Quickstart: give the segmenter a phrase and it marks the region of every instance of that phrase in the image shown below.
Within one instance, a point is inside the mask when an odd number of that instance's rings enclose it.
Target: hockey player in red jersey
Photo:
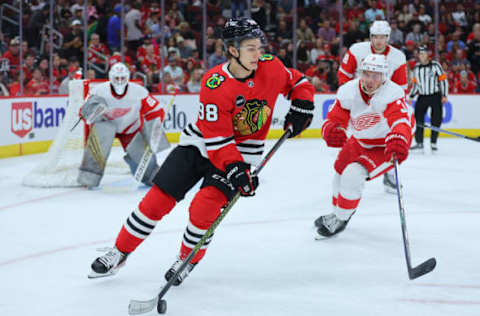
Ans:
[[[388,79],[388,64],[384,55],[371,54],[364,59],[360,67],[361,74],[359,79],[351,80],[339,88],[335,102],[322,126],[322,135],[329,147],[338,147],[342,148],[338,155],[334,165],[335,173],[333,183],[333,196],[332,201],[334,209],[333,213],[321,216],[315,221],[318,234],[325,237],[334,235],[344,230],[350,218],[355,212],[360,201],[365,182],[372,179],[393,168],[392,160],[395,156],[401,164],[407,157],[411,141],[412,131],[410,117],[405,100],[403,88]],[[346,129],[350,122],[352,134],[347,140]]]
[[[219,215],[222,207],[239,191],[244,196],[253,196],[259,180],[251,175],[251,167],[260,161],[278,95],[282,94],[291,100],[291,107],[285,118],[284,129],[291,125],[293,138],[309,126],[313,116],[313,87],[301,73],[294,69],[288,69],[274,55],[260,55],[264,35],[255,21],[245,18],[228,20],[223,31],[223,39],[229,61],[214,67],[206,73],[202,79],[200,95],[200,110],[196,123],[190,123],[181,133],[179,145],[169,154],[154,179],[154,185],[127,219],[118,236],[113,249],[93,262],[90,277],[106,276],[115,273],[128,257],[153,230],[155,226],[185,195],[198,181],[203,180],[200,189],[193,198],[189,208],[190,217],[183,238],[178,258],[164,276],[167,280],[171,279],[180,265]],[[186,268],[177,277],[173,284],[179,285],[204,255],[211,240],[207,240]]]
[[[389,68],[388,76],[390,80],[399,85],[407,92],[408,86],[406,59],[405,54],[398,49],[388,44],[390,36],[391,29],[387,21],[378,20],[373,22],[370,28],[370,41],[353,44],[345,55],[337,73],[339,86],[359,76],[359,66],[365,57],[373,53],[385,55]],[[392,193],[396,193],[394,176],[392,171],[384,174],[383,181],[386,192]],[[412,119],[413,117],[413,109],[412,112]]]

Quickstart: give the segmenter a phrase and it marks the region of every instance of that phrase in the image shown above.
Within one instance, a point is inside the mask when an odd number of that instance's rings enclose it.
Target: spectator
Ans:
[[[223,53],[223,49],[222,46],[217,45],[215,51],[215,53],[209,56],[208,61],[208,65],[209,69],[215,66],[223,63],[227,61],[227,59]]]
[[[74,20],[71,24],[71,29],[64,39],[63,50],[63,57],[70,57],[74,56],[78,60],[83,60],[83,36],[81,28],[81,24],[80,20]]]
[[[122,6],[120,5],[116,5],[113,12],[108,21],[107,34],[107,39],[108,37],[107,44],[108,46],[110,51],[112,51],[119,50],[120,46],[120,42],[121,22],[119,15],[120,15],[122,10]]]
[[[398,24],[397,21],[393,20],[392,20],[390,24],[391,29],[390,38],[390,44],[398,48],[402,47],[404,43],[404,35],[402,31],[398,28]]]
[[[96,74],[95,70],[91,69],[90,68],[87,72],[87,78],[85,79],[96,79]]]
[[[266,11],[264,0],[253,0],[252,5],[251,12],[251,16],[259,25],[262,30],[266,29],[267,23],[267,9]]]
[[[187,84],[187,91],[191,93],[199,93],[201,88],[201,81],[203,74],[203,70],[198,68],[197,68],[192,71],[192,72],[189,80]]]
[[[193,49],[190,47],[185,45],[185,42],[183,37],[179,35],[176,39],[178,47],[179,55],[180,53],[180,58],[185,60],[186,59],[192,56]]]
[[[307,49],[306,42],[304,41],[300,41],[298,42],[297,55],[297,61],[301,64],[306,64],[309,62],[310,56],[309,50]]]
[[[35,58],[32,54],[28,54],[24,60],[23,70],[24,74],[24,82],[29,82],[32,78],[32,74],[35,67]]]
[[[166,73],[170,73],[169,74],[171,78],[175,83],[177,87],[181,87],[183,83],[184,73],[182,69],[177,65],[177,60],[175,57],[171,56],[168,59],[168,64],[164,69],[164,77]],[[168,88],[167,91],[169,91]]]
[[[310,52],[310,63],[312,64],[316,64],[317,62],[317,58],[320,56],[325,54],[325,52],[323,50],[323,41],[321,38],[317,38],[314,46]]]
[[[104,68],[109,56],[109,52],[108,49],[105,44],[101,43],[99,34],[95,33],[94,32],[91,36],[88,51],[88,61],[103,69]]]
[[[245,4],[245,0],[231,0],[231,17],[235,19],[235,18],[242,17],[244,16]]]
[[[456,10],[451,14],[453,19],[456,23],[458,25],[462,27],[462,28],[466,28],[468,24],[466,15],[463,5],[460,3],[458,3],[456,7]]]
[[[159,45],[153,45],[152,40],[152,35],[148,34],[144,36],[143,43],[140,47],[138,47],[136,56],[138,61],[142,63],[146,55],[146,47],[152,45],[154,50],[154,54],[160,57],[162,55],[166,55],[164,54],[160,54],[160,50],[158,46]]]
[[[454,91],[454,93],[467,94],[474,94],[476,86],[475,85],[471,80],[469,80],[467,71],[463,70],[460,73],[460,78],[456,83]]]
[[[168,72],[164,72],[164,84],[165,88],[163,91],[162,86],[162,82],[159,82],[157,89],[160,93],[174,94],[176,91],[180,90],[180,88],[173,79],[170,73]]]
[[[21,91],[20,78],[20,72],[16,72],[18,73],[13,74],[13,79],[11,83],[9,85],[9,95],[12,96],[20,96],[22,95]],[[24,87],[23,92],[25,92],[25,88]]]
[[[351,20],[349,24],[349,26],[348,30],[344,35],[343,42],[344,40],[344,46],[349,48],[352,44],[363,41],[363,39],[367,37],[367,34],[359,30],[358,23],[356,20]]]
[[[424,39],[424,33],[421,32],[421,25],[418,23],[414,25],[413,28],[412,32],[408,33],[405,40],[408,41],[413,41],[418,47],[418,45],[422,45],[422,43]]]
[[[54,53],[53,60],[52,75],[53,73],[54,80],[60,82],[67,76],[67,72],[65,68],[63,67],[62,66],[62,61],[60,57],[57,53]]]
[[[159,78],[161,66],[161,60],[159,56],[155,53],[154,48],[152,44],[145,47],[146,54],[143,59],[141,65],[141,70],[145,73],[147,77],[147,81],[148,85],[152,85],[155,80]]]
[[[407,61],[413,58],[414,58],[416,47],[416,45],[414,41],[412,40],[407,40],[404,48],[403,51],[406,57],[406,59]]]
[[[127,29],[127,33],[126,38],[129,51],[134,55],[137,49],[142,43],[143,32],[142,27],[140,23],[141,18],[141,14],[139,10],[141,6],[139,2],[134,2],[131,8],[125,16],[125,24]]]
[[[49,84],[46,79],[42,76],[41,70],[39,68],[35,68],[32,74],[32,78],[28,83],[26,87],[26,94],[31,95],[45,95],[49,93]]]
[[[30,47],[35,47],[38,49],[40,46],[39,33],[42,28],[47,22],[49,11],[49,5],[45,5],[39,10],[34,12],[28,20],[28,23],[26,29],[25,36],[27,40]]]
[[[312,42],[315,40],[315,36],[313,32],[310,27],[309,28],[305,20],[306,19],[300,19],[299,26],[297,29],[297,40],[300,41],[307,41]]]
[[[317,37],[321,38],[325,41],[327,42],[331,42],[336,38],[336,34],[335,30],[331,27],[330,22],[329,20],[325,20],[323,23],[323,26],[319,28],[317,33]]]
[[[286,48],[285,47],[281,47],[278,51],[277,57],[282,61],[285,66],[285,67],[290,68],[292,67],[292,56],[289,54],[288,53]]]
[[[174,37],[173,36],[169,38],[167,44],[167,55],[170,56],[180,57],[180,53],[179,50],[176,45],[176,41]]]
[[[425,25],[431,24],[432,20],[431,16],[426,13],[426,10],[425,5],[421,4],[419,8],[418,17],[418,19]]]
[[[20,42],[18,38],[13,38],[10,42],[9,48],[1,57],[1,58],[5,58],[9,60],[10,70],[11,72],[15,73],[18,69],[20,63],[19,44]]]
[[[377,19],[378,18],[381,20],[385,20],[384,12],[382,10],[378,8],[376,0],[369,0],[369,10],[368,8],[365,12],[365,19],[370,23]]]
[[[78,67],[71,65],[70,65],[68,69],[68,76],[64,78],[62,82],[60,84],[58,92],[60,94],[69,94],[69,81],[74,79],[75,74],[79,69]]]
[[[40,69],[41,73],[43,78],[49,78],[49,58],[45,56],[40,59],[38,63],[38,69]],[[32,74],[33,76],[33,73]]]
[[[479,73],[480,71],[480,24],[476,23],[473,27],[473,38],[471,41],[468,45],[467,53],[467,57],[471,64],[471,68],[474,73]]]
[[[452,39],[448,42],[446,48],[447,52],[451,52],[452,50],[452,46],[455,45],[456,45],[463,50],[466,48],[466,44],[460,39],[461,33],[461,31],[460,30],[456,30],[452,35]]]
[[[404,25],[406,25],[409,23],[413,16],[412,13],[409,12],[409,8],[408,4],[404,4],[401,11],[398,15],[397,18],[398,22]]]
[[[283,40],[288,39],[290,40],[292,37],[292,33],[291,29],[287,27],[287,23],[285,21],[281,20],[279,23],[276,33],[276,41],[277,43],[281,43]]]
[[[179,33],[178,33],[184,40],[184,45],[191,48],[192,50],[197,48],[197,44],[195,36],[190,28],[190,27],[189,23],[184,21],[180,23],[178,27]]]

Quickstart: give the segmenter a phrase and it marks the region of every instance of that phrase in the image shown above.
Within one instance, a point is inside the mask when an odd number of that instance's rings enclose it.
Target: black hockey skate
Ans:
[[[410,152],[415,153],[422,153],[423,155],[424,151],[424,148],[423,143],[417,143],[417,144],[411,147],[410,148]]]
[[[105,254],[95,259],[91,266],[92,271],[88,276],[88,278],[94,278],[105,277],[113,275],[117,273],[119,268],[123,266],[128,256],[128,253],[124,253],[120,251],[115,247],[113,247]]]
[[[320,240],[322,237],[330,237],[335,235],[343,231],[346,227],[351,217],[354,213],[350,217],[348,220],[341,220],[333,213],[321,216],[315,221],[315,225],[317,228],[317,232],[320,236]]]
[[[173,283],[174,287],[180,285],[194,268],[196,266],[196,262],[195,264],[189,263],[185,268],[185,269],[178,274],[176,279]],[[179,258],[178,257],[171,267],[165,274],[165,278],[168,282],[173,277],[180,266],[182,265],[183,261]]]
[[[392,194],[397,194],[396,184],[395,177],[388,173],[385,173],[384,176],[383,181],[385,192]]]

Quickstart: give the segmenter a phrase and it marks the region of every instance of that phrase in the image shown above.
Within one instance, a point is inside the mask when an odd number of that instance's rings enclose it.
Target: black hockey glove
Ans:
[[[258,186],[258,176],[252,176],[250,172],[250,164],[243,162],[234,162],[236,163],[231,163],[226,166],[226,176],[233,186],[239,190],[242,196],[251,196],[255,195],[255,190]]]
[[[292,102],[290,109],[285,118],[284,129],[286,131],[291,124],[292,129],[292,133],[289,137],[294,137],[299,134],[309,126],[311,122],[313,117],[314,105],[311,101],[295,99]]]

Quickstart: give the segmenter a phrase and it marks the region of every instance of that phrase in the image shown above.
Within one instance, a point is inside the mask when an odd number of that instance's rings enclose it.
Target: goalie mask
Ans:
[[[130,72],[126,65],[122,63],[118,62],[120,63],[115,63],[111,68],[109,72],[109,80],[116,94],[121,95],[125,92],[126,87],[130,78]]]
[[[374,94],[381,86],[386,81],[388,73],[388,64],[384,55],[376,54],[370,54],[363,60],[360,67],[361,72],[361,85],[363,90],[368,94]]]

